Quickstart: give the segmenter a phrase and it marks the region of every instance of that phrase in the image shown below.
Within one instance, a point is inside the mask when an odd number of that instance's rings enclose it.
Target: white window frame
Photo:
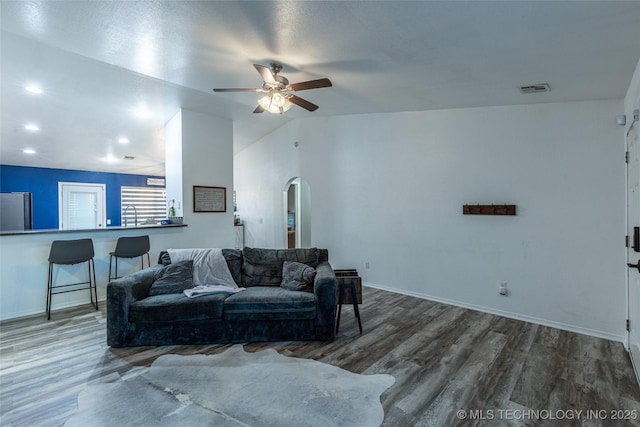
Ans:
[[[106,228],[106,184],[87,183],[75,182],[58,182],[59,195],[58,202],[59,225],[59,229],[70,229],[67,221],[65,224],[65,220],[68,215],[69,191],[83,191],[96,194],[96,217],[97,223],[95,228]]]

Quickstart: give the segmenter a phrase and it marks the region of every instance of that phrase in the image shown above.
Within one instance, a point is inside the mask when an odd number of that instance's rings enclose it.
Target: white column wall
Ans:
[[[182,109],[183,148],[182,152],[184,220],[190,226],[185,234],[186,242],[178,242],[184,247],[209,247],[232,248],[235,242],[235,232],[233,226],[233,122],[230,120]],[[193,185],[201,186],[226,187],[226,212],[193,212]]]
[[[300,176],[310,183],[312,202],[312,245],[328,248],[334,268],[356,267],[369,285],[622,341],[625,333],[624,198],[623,128],[616,125],[615,117],[624,109],[622,100],[597,101],[302,119],[286,125],[235,155],[237,200],[246,228],[247,246],[282,247],[282,188],[292,176]],[[469,203],[518,205],[518,216],[462,216],[462,205]],[[509,297],[498,295],[498,282],[508,282]]]

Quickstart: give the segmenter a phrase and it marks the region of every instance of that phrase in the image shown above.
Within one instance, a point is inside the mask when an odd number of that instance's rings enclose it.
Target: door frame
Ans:
[[[85,188],[93,191],[86,191],[89,192],[93,192],[97,193],[97,204],[98,216],[97,221],[98,223],[96,228],[106,228],[106,184],[73,182],[60,182],[58,184],[58,205],[59,225],[59,229],[69,229],[64,227],[64,221],[65,187],[76,187]]]
[[[635,201],[630,199],[630,188],[633,183],[631,180],[637,180],[640,186],[640,162],[636,166],[635,172],[638,176],[631,176],[629,164],[635,160],[630,158],[630,154],[640,157],[640,140],[638,136],[640,129],[638,129],[638,118],[635,113],[631,124],[625,133],[625,149],[626,153],[625,174],[625,230],[628,241],[625,256],[627,264],[631,263],[635,264],[638,257],[632,256],[633,252],[633,234],[632,230],[634,226],[640,226],[637,218],[631,218],[631,214],[638,216],[632,212],[631,204]],[[630,267],[627,267],[626,280],[627,302],[626,312],[627,324],[627,333],[625,345],[629,352],[631,360],[638,382],[640,382],[640,304],[637,300],[640,296],[640,286],[634,282],[640,279],[634,275],[640,274]],[[635,146],[633,150],[630,150],[632,141],[630,138],[631,131],[635,132]],[[640,210],[639,205],[634,208]]]
[[[294,185],[295,191],[295,203],[296,207],[295,216],[296,231],[295,238],[295,248],[306,248],[311,247],[311,191],[309,183],[303,178],[298,176],[290,179],[285,185],[283,191],[283,247],[288,248],[288,192],[290,187]]]

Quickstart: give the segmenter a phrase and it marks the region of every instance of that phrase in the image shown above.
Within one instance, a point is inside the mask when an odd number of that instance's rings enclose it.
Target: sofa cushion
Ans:
[[[155,273],[154,280],[149,291],[149,296],[178,293],[182,293],[186,289],[193,287],[193,261],[188,260],[172,264],[162,267],[162,269]]]
[[[230,272],[234,280],[237,285],[241,285],[242,275],[242,250],[236,249],[222,249],[222,253],[224,257]],[[161,251],[159,256],[158,263],[165,266],[172,263],[169,253],[165,250]]]
[[[313,283],[316,273],[315,269],[305,264],[291,261],[284,261],[283,266],[283,276],[281,284],[282,288],[293,291],[304,291],[313,292]]]
[[[225,259],[230,272],[236,284],[239,286],[241,285],[242,275],[242,250],[238,249],[222,249],[222,252]]]
[[[242,286],[246,287],[259,286],[280,286],[282,281],[282,270],[284,261],[293,261],[303,263],[315,268],[319,265],[319,251],[317,248],[299,249],[262,249],[245,247],[242,252],[243,256],[242,267]]]
[[[297,248],[291,249],[277,250],[279,257],[281,257],[282,261],[293,261],[303,263],[315,268],[319,265],[319,250],[316,248]]]
[[[242,292],[231,295],[224,300],[224,319],[233,320],[271,320],[294,319],[313,319],[316,315],[316,303],[314,294],[305,292],[299,292],[286,290],[279,287],[265,286],[253,286]]]
[[[129,321],[144,323],[187,321],[217,319],[221,319],[223,311],[223,304],[228,295],[224,294],[219,294],[207,295],[195,298],[189,298],[181,293],[179,294],[168,294],[152,296],[133,302],[130,307],[129,316]]]

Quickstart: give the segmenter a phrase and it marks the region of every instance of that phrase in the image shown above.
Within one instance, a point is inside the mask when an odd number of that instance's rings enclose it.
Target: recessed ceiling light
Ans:
[[[25,130],[33,132],[36,132],[40,130],[39,126],[36,125],[32,123],[29,123],[24,126]]]
[[[25,90],[33,94],[42,94],[43,92],[42,88],[36,85],[27,85],[26,87],[25,85]]]
[[[118,137],[118,142],[122,144],[126,144],[130,142],[128,138],[124,137],[120,137],[119,139]]]
[[[140,118],[149,118],[153,117],[151,112],[145,103],[140,103],[137,107],[133,108],[132,111],[134,115]]]
[[[33,149],[28,148],[23,150],[23,153],[33,155],[31,154],[36,154],[36,151]]]

